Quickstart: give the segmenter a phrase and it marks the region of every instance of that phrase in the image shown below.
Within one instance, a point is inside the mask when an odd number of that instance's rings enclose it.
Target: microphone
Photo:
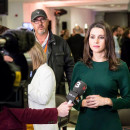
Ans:
[[[17,54],[21,54],[22,52],[22,54],[28,51],[34,46],[35,42],[35,37],[33,33],[33,32],[30,31],[25,29],[17,29],[15,30],[8,30],[1,35],[0,38],[0,46],[4,47],[4,49],[8,51],[10,53]]]
[[[77,81],[75,85],[74,86],[73,90],[69,92],[69,93],[66,97],[68,101],[68,104],[71,104],[72,103],[76,105],[78,102],[79,104],[80,98],[80,96],[83,95],[83,92],[84,94],[87,88],[86,82],[85,84],[83,81]]]

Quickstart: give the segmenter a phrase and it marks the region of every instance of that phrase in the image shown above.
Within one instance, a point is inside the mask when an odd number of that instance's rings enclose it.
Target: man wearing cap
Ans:
[[[69,85],[70,85],[71,77],[73,69],[74,63],[74,61],[69,47],[66,41],[64,40],[60,37],[56,35],[52,34],[52,33],[49,27],[48,29],[49,24],[49,20],[47,16],[47,15],[44,10],[40,9],[36,9],[36,10],[32,12],[31,17],[31,22],[33,26],[34,30],[34,32],[37,42],[39,42],[42,46],[44,50],[44,51],[47,55],[47,61],[48,65],[52,68],[55,74],[56,80],[56,93],[59,94],[66,95],[65,87],[64,74],[65,74]]]

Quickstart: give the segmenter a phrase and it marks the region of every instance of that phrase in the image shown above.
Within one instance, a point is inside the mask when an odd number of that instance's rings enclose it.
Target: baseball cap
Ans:
[[[36,18],[40,16],[45,18],[46,20],[47,16],[47,15],[44,10],[40,9],[36,9],[36,10],[32,12],[31,17],[31,21],[32,21]]]

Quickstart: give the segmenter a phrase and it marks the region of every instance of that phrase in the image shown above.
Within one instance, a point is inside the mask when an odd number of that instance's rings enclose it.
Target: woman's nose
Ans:
[[[99,43],[99,39],[97,38],[95,38],[95,43],[98,44]]]

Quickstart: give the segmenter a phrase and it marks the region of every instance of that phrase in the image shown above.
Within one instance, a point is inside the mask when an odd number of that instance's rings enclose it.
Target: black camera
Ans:
[[[5,106],[9,107],[20,108],[24,107],[24,89],[26,86],[26,82],[28,78],[28,72],[29,70],[27,61],[24,55],[24,53],[30,50],[31,48],[35,43],[35,38],[34,33],[25,29],[19,29],[17,30],[8,30],[0,36],[0,89],[1,87],[0,94],[0,107]],[[4,60],[5,54],[13,59],[13,62],[9,62]]]

